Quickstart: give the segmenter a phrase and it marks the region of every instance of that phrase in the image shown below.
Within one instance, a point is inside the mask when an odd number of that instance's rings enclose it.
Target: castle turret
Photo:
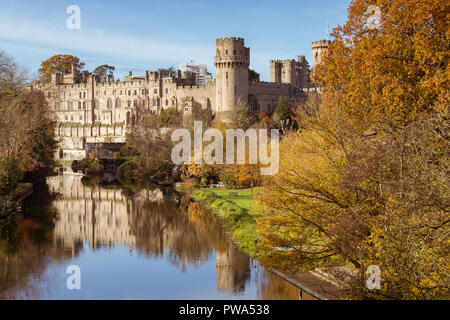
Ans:
[[[279,83],[281,83],[282,65],[281,61],[277,60],[271,60],[270,63],[270,82]]]
[[[305,56],[300,55],[299,57],[298,55],[297,66],[297,70],[298,74],[297,77],[298,81],[297,86],[303,88],[309,87],[308,86],[308,80],[309,82],[308,75],[308,70],[309,68],[308,63]]]
[[[250,49],[245,47],[243,38],[220,38],[216,40],[216,55],[215,59],[216,75],[216,107],[218,112],[230,111],[238,99],[247,102],[248,98],[248,88],[249,84],[248,77],[248,70],[250,62]]]
[[[298,56],[298,60],[296,61],[292,59],[282,60],[270,60],[270,82],[278,83],[290,84],[297,87],[303,88],[307,87],[307,82],[308,64],[306,60],[305,56]]]
[[[320,41],[316,41],[312,42],[313,57],[313,61],[314,65],[315,66],[321,62],[324,55],[325,56],[328,52],[328,48],[332,41],[328,40],[318,40]]]
[[[291,84],[296,84],[295,81],[296,76],[295,69],[295,60],[292,60],[288,59],[283,61],[282,78],[282,83]]]

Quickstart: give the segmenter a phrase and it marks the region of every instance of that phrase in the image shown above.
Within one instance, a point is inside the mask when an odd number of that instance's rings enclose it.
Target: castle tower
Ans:
[[[279,83],[283,82],[281,80],[282,64],[280,61],[276,60],[271,60],[270,63],[270,82]]]
[[[328,52],[328,48],[332,41],[328,40],[318,40],[320,41],[316,41],[312,42],[313,57],[313,61],[314,65],[315,66],[321,62],[322,61],[322,57],[326,55]]]
[[[216,40],[216,54],[215,58],[216,76],[216,112],[230,111],[239,98],[246,103],[248,99],[248,88],[249,84],[248,77],[248,70],[250,62],[250,49],[245,47],[243,38],[231,38],[220,38]]]
[[[295,86],[295,80],[296,76],[295,69],[295,61],[293,60],[288,59],[283,61],[282,78],[282,83],[290,84],[294,84]]]
[[[299,57],[298,55],[297,66],[297,70],[298,74],[297,77],[298,81],[297,86],[303,88],[309,87],[308,86],[308,63],[305,56],[300,55]]]

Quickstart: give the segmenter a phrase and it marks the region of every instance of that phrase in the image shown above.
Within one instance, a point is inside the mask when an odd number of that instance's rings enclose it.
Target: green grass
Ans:
[[[243,208],[249,210],[250,214],[254,215],[256,214],[251,206],[255,203],[255,199],[252,197],[252,193],[251,189],[245,189],[239,190],[231,189],[211,188],[207,190],[209,190],[218,196],[226,200],[230,201]],[[257,194],[261,188],[257,187],[253,189],[253,195]],[[229,195],[230,192],[239,194],[237,196],[233,196]]]

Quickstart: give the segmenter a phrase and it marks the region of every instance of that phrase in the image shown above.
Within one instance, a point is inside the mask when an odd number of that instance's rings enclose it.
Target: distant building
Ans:
[[[207,71],[207,65],[203,64],[196,64],[191,61],[191,63],[184,63],[180,64],[180,69],[183,75],[187,73],[191,73],[195,75],[196,83],[196,85],[206,85],[206,83],[214,81],[213,80],[212,74]]]

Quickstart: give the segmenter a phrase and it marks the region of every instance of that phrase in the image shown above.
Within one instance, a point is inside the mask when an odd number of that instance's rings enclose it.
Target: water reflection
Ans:
[[[198,204],[192,203],[180,209],[173,200],[171,192],[158,189],[145,189],[133,194],[117,187],[96,187],[84,185],[79,175],[63,175],[49,178],[46,187],[41,187],[24,206],[24,215],[0,225],[0,299],[25,298],[66,298],[71,299],[114,298],[204,299],[225,298],[268,299],[298,299],[298,289],[267,271],[246,255],[235,248],[218,219]],[[86,284],[80,292],[75,293],[65,288],[65,267],[71,263],[79,264],[83,270]]]

